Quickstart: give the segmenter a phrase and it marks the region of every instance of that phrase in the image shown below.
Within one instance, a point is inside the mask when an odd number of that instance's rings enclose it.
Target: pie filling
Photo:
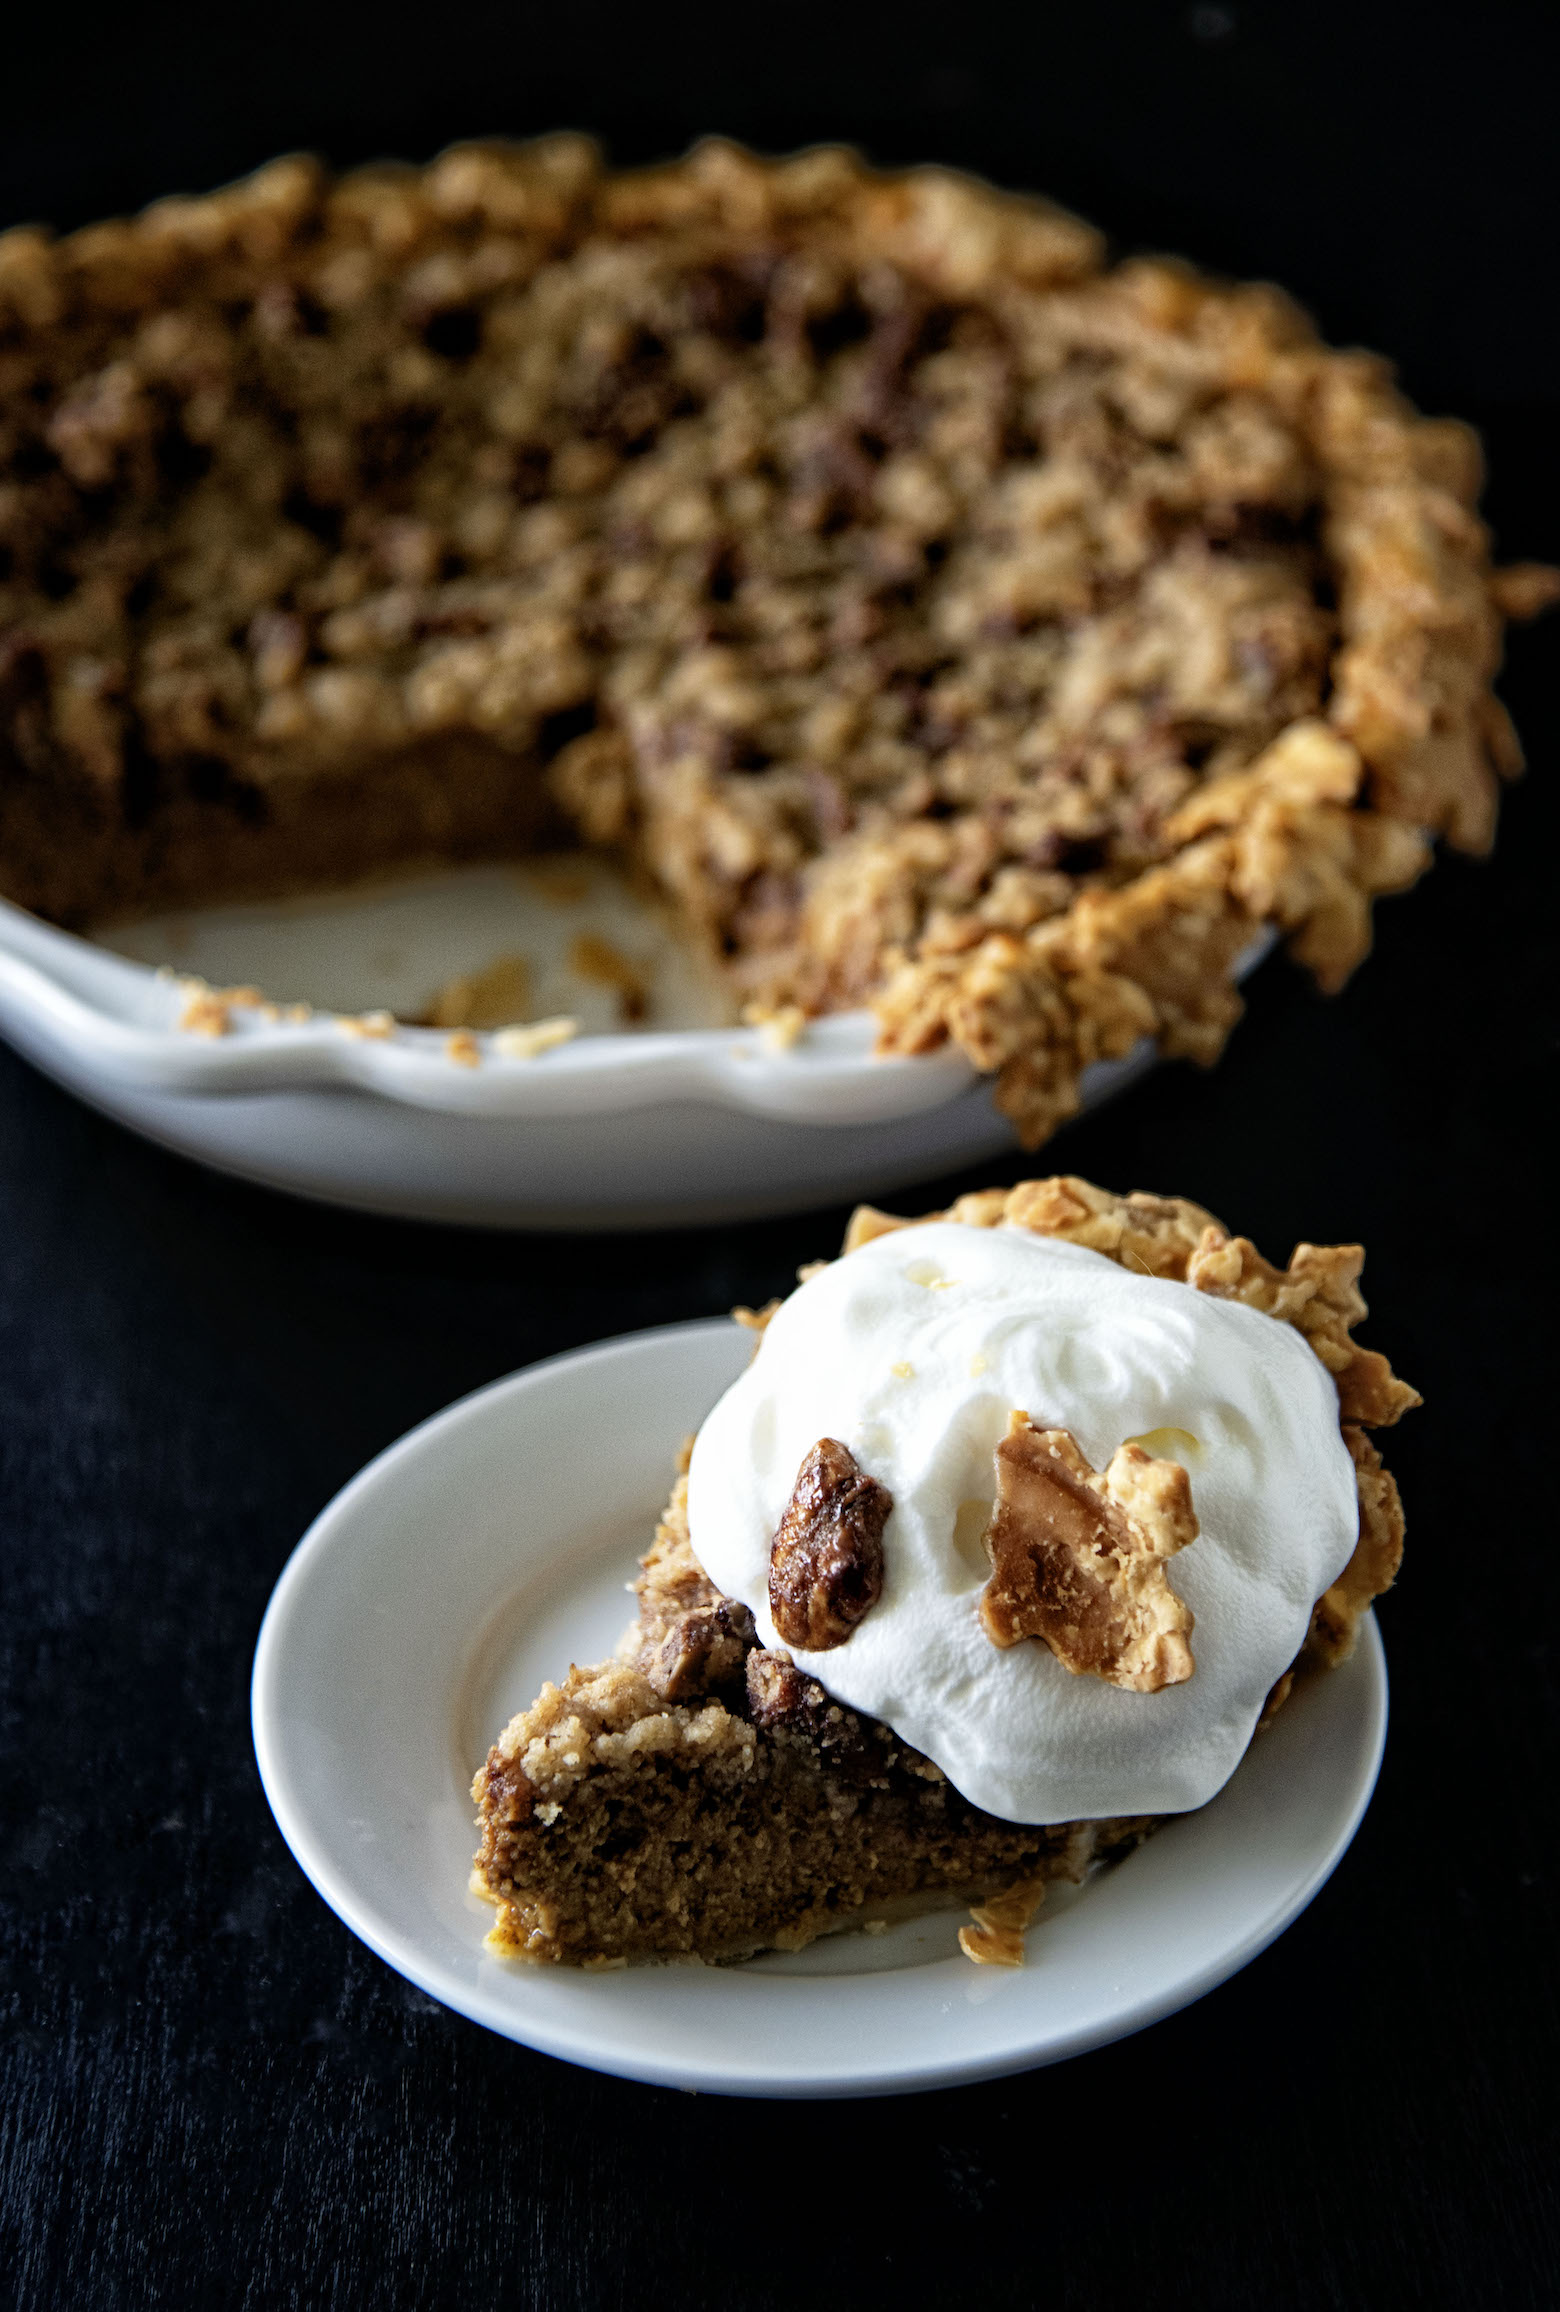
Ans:
[[[1230,968],[1262,923],[1277,923],[1329,985],[1365,951],[1370,896],[1413,880],[1435,833],[1475,849],[1490,838],[1495,772],[1519,759],[1492,692],[1502,610],[1541,602],[1543,574],[1491,575],[1470,434],[1414,415],[1377,361],[1329,351],[1276,292],[1216,285],[1163,261],[1104,268],[1097,236],[1062,213],[934,170],[883,178],[836,150],[771,164],[716,144],[663,171],[614,176],[577,138],[329,179],[307,160],[280,161],[239,187],[54,241],[30,228],[0,237],[0,890],[59,922],[339,880],[408,860],[522,852],[568,840],[617,851],[668,898],[742,999],[769,1013],[876,1005],[887,1050],[960,1042],[1032,1141],[1070,1111],[1080,1068],[1145,1036],[1211,1058],[1237,1012]]]
[[[1068,1430],[1014,1423],[997,1444],[993,1494],[976,1526],[986,1570],[960,1593],[971,1683],[924,1712],[925,1745],[904,1737],[917,1631],[933,1671],[943,1599],[896,1494],[871,1473],[871,1429],[839,1398],[854,1443],[826,1436],[802,1457],[776,1519],[767,1562],[741,1572],[748,1600],[716,1585],[690,1538],[690,1479],[680,1477],[637,1584],[639,1613],[612,1663],[570,1673],[507,1726],[473,1783],[482,1837],[472,1885],[499,1908],[491,1944],[510,1956],[602,1966],[648,1957],[728,1958],[884,1920],[902,1907],[963,1898],[980,1906],[961,1940],[972,1959],[1014,1964],[1049,1879],[1077,1879],[1219,1785],[1306,1665],[1332,1667],[1352,1650],[1360,1615],[1396,1575],[1404,1530],[1396,1489],[1366,1435],[1419,1402],[1379,1355],[1357,1347],[1359,1248],[1301,1246],[1283,1271],[1184,1200],[1111,1194],[1065,1176],[966,1198],[924,1225],[858,1212],[841,1263],[808,1280],[786,1308],[840,1278],[891,1308],[876,1278],[886,1258],[952,1239],[1020,1270],[1047,1247],[1067,1247],[1062,1266],[1117,1264],[1195,1331],[1199,1314],[1242,1328],[1275,1326],[1276,1372],[1299,1357],[1302,1385],[1330,1410],[1308,1448],[1327,1468],[1318,1493],[1274,1443],[1276,1484],[1320,1505],[1332,1499],[1335,1458],[1348,1482],[1349,1512],[1332,1538],[1297,1530],[1240,1530],[1240,1492],[1210,1444],[1204,1470],[1163,1456],[1198,1444],[1178,1425],[1123,1442],[1105,1470],[1093,1470]],[[694,1531],[745,1523],[743,1501],[700,1476],[700,1455],[733,1437],[727,1408],[752,1397],[770,1351],[766,1343],[700,1434],[693,1465]],[[1199,1548],[1238,1559],[1236,1591],[1192,1572]],[[1012,1672],[1052,1688],[1046,1714],[1027,1716]],[[1197,1711],[1234,1747],[1210,1764]],[[896,1694],[895,1723],[860,1704],[864,1691]],[[745,1567],[723,1527],[705,1554]],[[1096,1803],[1064,1817],[1057,1794],[1090,1792]],[[1301,1602],[1290,1622],[1278,1598],[1285,1576]],[[1261,1604],[1262,1561],[1278,1586]],[[898,1472],[886,1432],[874,1450]],[[1198,1623],[1181,1593],[1207,1600]],[[1182,1776],[1213,1772],[1201,1793]]]

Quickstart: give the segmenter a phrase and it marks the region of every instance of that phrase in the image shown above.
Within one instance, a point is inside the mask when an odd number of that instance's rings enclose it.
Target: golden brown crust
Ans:
[[[61,918],[202,892],[361,872],[394,857],[532,846],[550,821],[633,851],[771,1021],[874,1000],[886,1051],[962,1047],[1032,1145],[1076,1108],[1081,1071],[1140,1040],[1208,1062],[1239,1013],[1233,970],[1268,926],[1331,988],[1366,952],[1371,899],[1414,880],[1436,835],[1477,850],[1520,751],[1491,690],[1502,620],[1553,598],[1552,572],[1491,572],[1472,436],[1416,417],[1378,361],[1327,350],[1283,298],[1150,261],[1105,268],[1098,238],[1073,218],[935,169],[878,177],[840,150],[771,163],[716,143],[665,169],[611,176],[581,138],[455,149],[424,171],[378,168],[338,180],[291,158],[226,191],[55,240],[29,228],[0,241],[0,884]]]
[[[1384,1356],[1362,1349],[1351,1337],[1351,1329],[1368,1311],[1356,1284],[1365,1257],[1361,1246],[1318,1247],[1302,1243],[1295,1248],[1286,1271],[1268,1264],[1246,1238],[1230,1238],[1215,1223],[1206,1230],[1188,1266],[1185,1278],[1194,1288],[1224,1298],[1237,1299],[1295,1326],[1331,1374],[1338,1390],[1341,1420],[1386,1427],[1422,1401],[1417,1392],[1394,1376]]]
[[[1360,1542],[1344,1571],[1317,1603],[1305,1650],[1331,1666],[1348,1657],[1354,1646],[1359,1621],[1374,1599],[1393,1584],[1403,1556],[1405,1523],[1398,1489],[1374,1445],[1357,1425],[1345,1423],[1343,1433],[1355,1462],[1361,1510]]]
[[[1018,1883],[973,1909],[972,1922],[959,1930],[959,1944],[966,1956],[978,1965],[1020,1966],[1024,1963],[1026,1934],[1044,1903],[1047,1881],[1040,1879]]]
[[[1209,784],[1165,824],[1166,840],[1181,845],[1172,859],[1119,889],[1083,891],[1066,914],[1025,934],[994,933],[965,955],[904,962],[876,1001],[885,1050],[925,1053],[951,1035],[980,1067],[998,1072],[997,1098],[1032,1147],[1078,1110],[1083,1071],[1097,1061],[1122,1057],[1147,1036],[1167,1054],[1212,1063],[1240,1013],[1235,968],[1269,924],[1289,936],[1293,951],[1330,993],[1340,987],[1369,948],[1371,899],[1408,887],[1431,861],[1428,843],[1417,827],[1353,805],[1365,775],[1362,758],[1322,722],[1307,719],[1292,725],[1251,767]]]

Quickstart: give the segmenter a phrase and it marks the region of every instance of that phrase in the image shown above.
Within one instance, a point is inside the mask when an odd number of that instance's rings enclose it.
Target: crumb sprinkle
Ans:
[[[805,1035],[809,1024],[806,1012],[799,1004],[790,1003],[773,1006],[750,1002],[742,1008],[742,1024],[757,1028],[760,1042],[766,1050],[778,1054],[795,1048]]]
[[[259,989],[252,986],[213,988],[201,978],[180,978],[178,984],[186,999],[178,1024],[180,1032],[212,1038],[223,1037],[231,1032],[233,1011],[238,1010],[266,1011],[266,1000]]]
[[[508,1025],[499,1029],[491,1036],[491,1047],[494,1053],[505,1059],[528,1060],[536,1058],[573,1040],[579,1033],[578,1021],[571,1017],[556,1017],[532,1023]]]

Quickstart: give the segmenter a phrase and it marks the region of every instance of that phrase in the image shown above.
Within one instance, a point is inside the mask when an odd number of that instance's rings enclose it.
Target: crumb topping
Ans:
[[[755,1002],[744,1005],[741,1016],[743,1024],[757,1027],[760,1032],[760,1040],[766,1050],[779,1053],[794,1049],[806,1032],[807,1016],[799,1004],[791,1003],[774,1007]]]
[[[383,1008],[354,1015],[338,1015],[336,1023],[343,1033],[356,1040],[380,1041],[393,1039],[397,1022],[392,1013]]]
[[[649,977],[644,967],[625,954],[613,942],[594,934],[581,934],[572,941],[568,955],[568,968],[581,980],[606,988],[615,995],[620,1018],[626,1025],[643,1021],[649,1008]]]
[[[761,1339],[771,1320],[782,1304],[777,1296],[756,1310],[743,1304],[735,1305],[730,1313],[735,1322]]]
[[[1198,1536],[1187,1472],[1173,1461],[1152,1458],[1133,1442],[1121,1445],[1104,1472],[1096,1472],[1067,1430],[1040,1427],[1015,1410],[1006,1436],[995,1450],[997,1499],[984,1539],[993,1572],[979,1602],[982,1624],[995,1645],[1006,1648],[1026,1638],[1038,1639],[1074,1674],[1092,1674],[1128,1691],[1152,1693],[1191,1678],[1195,1666],[1189,1639],[1194,1616],[1170,1587],[1165,1561]]]

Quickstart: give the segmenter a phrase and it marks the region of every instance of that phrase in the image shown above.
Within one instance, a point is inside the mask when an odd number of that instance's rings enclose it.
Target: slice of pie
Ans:
[[[1075,1108],[1081,1069],[1150,1035],[1168,1052],[1214,1058],[1238,1012],[1232,967],[1268,925],[1332,988],[1366,951],[1371,897],[1412,882],[1437,838],[1481,850],[1518,745],[1491,688],[1504,616],[1540,606],[1553,574],[1491,571],[1472,434],[1414,414],[1374,358],[1330,351],[1275,291],[1219,285],[1162,260],[1105,267],[1098,236],[1066,214],[935,169],[882,177],[836,149],[769,163],[721,143],[650,173],[609,174],[579,138],[455,149],[425,170],[379,168],[333,181],[307,159],[282,160],[239,186],[54,240],[31,227],[0,236],[0,892],[60,922],[338,881],[411,860],[517,853],[570,841],[616,850],[670,902],[742,1001],[784,1020],[873,1003],[888,1052],[961,1045],[1032,1145]]]
[[[744,1570],[745,1599],[722,1590],[694,1552],[687,1459],[637,1582],[639,1613],[612,1662],[570,1672],[509,1723],[474,1780],[482,1840],[472,1885],[498,1906],[492,1947],[529,1960],[615,1965],[643,1956],[730,1958],[952,1900],[981,1906],[963,1938],[971,1957],[1014,1961],[1047,1879],[1078,1879],[1220,1783],[1302,1672],[1346,1659],[1363,1612],[1396,1575],[1404,1531],[1397,1490],[1367,1434],[1419,1402],[1378,1354],[1358,1348],[1360,1248],[1301,1246],[1280,1270],[1193,1204],[1057,1177],[972,1196],[919,1224],[859,1210],[843,1251],[762,1318],[755,1365],[706,1423],[693,1452],[693,1527],[709,1555]],[[974,1524],[949,1492],[950,1453],[992,1473]],[[798,1373],[808,1325],[845,1341],[837,1368]],[[1187,1422],[1116,1434],[1157,1391]],[[1004,1409],[1017,1377],[1051,1393],[1046,1407]],[[831,1407],[836,1430],[793,1461],[794,1444]],[[732,1547],[760,1463],[751,1549]],[[858,1699],[892,1690],[894,1725]],[[1114,1380],[1102,1343],[1138,1373]],[[1267,1616],[1253,1659],[1230,1666]],[[1263,1436],[1241,1405],[1266,1407]],[[746,1392],[751,1428],[730,1411]],[[1081,1793],[1099,1810],[1062,1812]]]

